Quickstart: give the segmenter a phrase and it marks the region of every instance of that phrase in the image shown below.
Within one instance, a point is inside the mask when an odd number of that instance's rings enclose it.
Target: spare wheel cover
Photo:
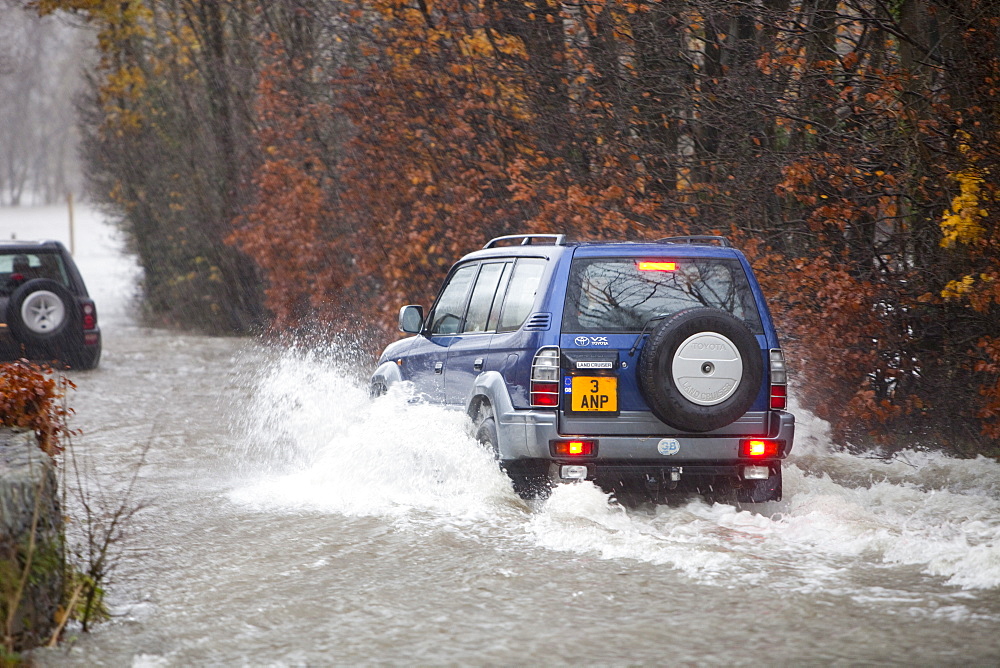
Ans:
[[[742,321],[721,309],[695,308],[679,312],[662,321],[651,333],[640,354],[638,373],[640,388],[652,412],[667,425],[686,432],[705,432],[720,428],[742,417],[753,403],[759,393],[763,376],[763,362],[761,350],[755,336]]]
[[[743,360],[737,347],[729,338],[717,332],[705,331],[692,335],[678,346],[672,360],[671,369],[672,379],[680,391],[689,401],[702,406],[712,406],[722,403],[737,391],[743,376]]]

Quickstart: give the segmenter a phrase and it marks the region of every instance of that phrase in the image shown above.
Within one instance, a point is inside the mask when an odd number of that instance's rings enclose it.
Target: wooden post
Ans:
[[[74,220],[73,197],[73,192],[68,192],[67,196],[69,219],[69,241],[71,255],[75,255],[75,231]]]

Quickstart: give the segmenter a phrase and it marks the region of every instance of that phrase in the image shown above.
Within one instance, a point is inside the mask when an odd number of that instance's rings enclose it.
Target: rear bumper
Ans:
[[[90,330],[83,330],[80,335],[69,342],[62,341],[58,344],[51,342],[44,342],[40,344],[34,344],[33,349],[42,350],[47,353],[59,355],[67,351],[74,351],[93,354],[102,348],[102,336],[100,327]],[[8,326],[4,323],[0,323],[0,357],[7,359],[14,359],[22,357],[26,352],[24,344],[15,339]]]
[[[795,416],[785,411],[769,411],[732,424],[718,431],[701,434],[681,434],[666,432],[639,435],[603,434],[592,432],[560,433],[556,411],[514,410],[498,416],[502,459],[540,459],[570,463],[588,463],[613,467],[634,466],[659,468],[675,466],[736,467],[750,462],[740,457],[741,442],[748,438],[764,438],[783,442],[777,459],[784,459],[791,452],[794,436]],[[552,457],[549,444],[552,440],[579,437],[597,441],[597,456],[570,461]],[[675,447],[661,448],[660,444],[665,439],[671,439],[677,442]],[[733,425],[743,425],[746,429],[736,429]],[[668,455],[662,454],[661,449],[674,453]]]

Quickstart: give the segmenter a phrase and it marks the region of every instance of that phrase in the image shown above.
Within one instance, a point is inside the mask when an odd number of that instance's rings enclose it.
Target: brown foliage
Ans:
[[[262,157],[252,176],[256,199],[235,222],[236,229],[228,240],[255,259],[266,278],[266,303],[274,317],[274,325],[279,329],[289,329],[320,314],[329,315],[329,303],[339,297],[344,281],[340,237],[333,234],[328,224],[335,219],[328,182],[330,177],[318,136],[318,128],[331,112],[325,104],[307,102],[296,89],[296,80],[305,74],[301,61],[289,58],[277,37],[271,34],[264,43],[267,61],[260,75],[257,100],[258,127],[255,133]]]
[[[146,124],[150,149],[112,151],[113,141],[100,144],[108,161],[188,145],[189,109],[168,107],[175,99],[196,103],[211,132],[191,134],[218,149],[170,170],[111,170],[126,187],[136,229],[148,223],[170,243],[149,246],[149,256],[168,257],[191,238],[190,211],[208,211],[201,222],[209,240],[225,237],[256,262],[278,330],[300,329],[317,322],[368,323],[388,334],[398,305],[428,299],[453,260],[493,236],[516,232],[564,232],[575,238],[648,239],[683,232],[726,232],[750,250],[773,302],[804,403],[830,419],[844,439],[858,442],[916,436],[959,448],[960,441],[989,446],[1000,435],[1000,291],[1000,195],[994,181],[1000,170],[1000,13],[995,2],[837,0],[734,2],[719,0],[602,0],[586,4],[516,1],[282,0],[266,3],[240,0],[185,13],[147,2],[157,34],[102,32],[102,44],[115,73],[101,89],[129,114],[107,116],[128,137],[130,119]],[[210,259],[189,267],[182,258],[166,263],[199,285],[251,287],[217,304],[237,304],[239,313],[254,311],[251,272]],[[196,206],[205,184],[197,177],[186,188],[168,188],[177,221],[142,203],[172,180],[186,179],[188,163],[215,165],[208,182],[219,200],[209,208]],[[90,12],[101,26],[146,26],[145,12],[113,21],[119,7],[72,2],[43,2]],[[130,63],[143,38],[167,44]],[[190,282],[166,281],[171,302]],[[203,79],[206,89],[193,96],[171,94],[191,91],[187,82]],[[219,219],[236,224],[221,234]],[[226,67],[253,61],[255,69]]]
[[[40,449],[53,458],[62,451],[62,440],[74,433],[67,427],[67,420],[73,410],[65,406],[64,400],[68,389],[75,389],[75,385],[65,377],[54,378],[52,369],[23,361],[0,364],[0,426],[32,429],[38,438]]]
[[[770,298],[804,404],[832,422],[844,442],[888,441],[895,435],[933,438],[946,445],[995,438],[1000,431],[998,213],[997,192],[985,175],[1000,171],[1000,75],[994,6],[977,0],[964,7],[927,0],[906,4],[897,16],[870,0],[747,3],[608,0],[581,6],[492,0],[476,5],[449,0],[428,4],[373,0],[335,11],[336,35],[351,43],[353,56],[331,62],[329,107],[314,107],[317,96],[303,95],[301,69],[264,67],[259,94],[261,160],[252,178],[259,198],[233,238],[265,268],[270,306],[284,329],[334,314],[327,304],[353,299],[351,312],[389,331],[398,305],[428,299],[453,260],[494,236],[517,232],[564,232],[581,239],[646,239],[686,232],[731,234],[750,253]],[[348,122],[337,150],[324,152],[307,138],[327,114]]]

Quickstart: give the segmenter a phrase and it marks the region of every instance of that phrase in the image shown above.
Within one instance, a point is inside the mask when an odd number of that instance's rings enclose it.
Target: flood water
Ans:
[[[105,357],[96,371],[74,373],[75,455],[88,472],[84,483],[113,495],[137,475],[134,501],[145,503],[118,549],[122,560],[108,589],[114,619],[33,658],[41,665],[132,666],[360,664],[558,665],[773,664],[997,664],[1000,660],[1000,465],[990,460],[955,460],[936,453],[908,452],[890,462],[838,452],[821,422],[800,411],[795,452],[785,465],[785,500],[748,509],[691,499],[675,507],[623,509],[590,484],[559,486],[548,501],[525,503],[512,494],[506,479],[467,434],[461,416],[409,401],[403,393],[369,401],[348,340],[321,349],[269,347],[251,340],[210,338],[140,327],[130,300],[137,272],[92,211],[77,260],[98,303],[105,335]]]

